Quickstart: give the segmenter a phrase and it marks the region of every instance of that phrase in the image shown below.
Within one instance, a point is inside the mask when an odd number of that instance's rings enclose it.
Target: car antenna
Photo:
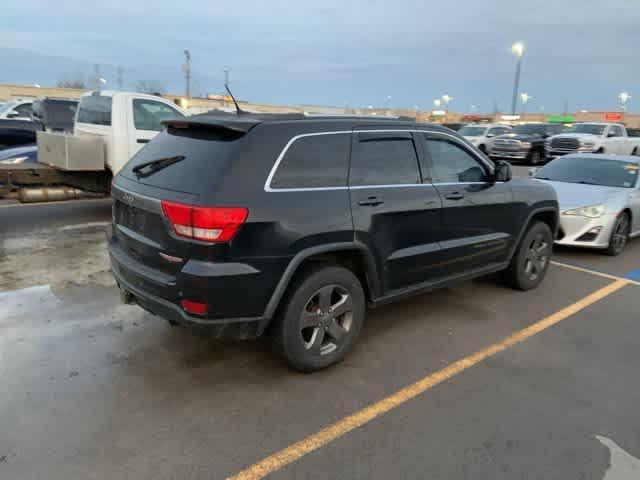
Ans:
[[[240,107],[237,101],[231,91],[227,83],[225,83],[225,88],[227,92],[232,99],[235,105],[237,115],[243,114],[246,113]]]

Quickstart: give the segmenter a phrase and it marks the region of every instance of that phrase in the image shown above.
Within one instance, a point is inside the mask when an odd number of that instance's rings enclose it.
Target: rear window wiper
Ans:
[[[162,158],[143,163],[136,166],[132,168],[132,172],[139,178],[148,176],[168,166],[183,160],[186,158],[182,155],[177,156]],[[147,168],[149,170],[142,171]]]

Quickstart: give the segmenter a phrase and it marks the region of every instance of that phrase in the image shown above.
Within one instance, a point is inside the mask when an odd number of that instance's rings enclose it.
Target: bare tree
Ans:
[[[85,89],[87,88],[85,80],[81,74],[77,74],[73,76],[65,74],[62,79],[58,80],[57,85],[58,87],[65,88]]]
[[[160,82],[155,80],[139,80],[135,85],[136,91],[143,93],[157,93],[161,94],[165,93],[165,89],[164,85]]]

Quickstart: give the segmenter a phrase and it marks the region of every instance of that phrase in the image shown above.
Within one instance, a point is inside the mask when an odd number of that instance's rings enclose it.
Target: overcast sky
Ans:
[[[202,0],[106,1],[100,3],[87,0],[3,0],[0,18],[0,47],[25,49],[25,63],[34,58],[28,52],[108,65],[122,65],[128,82],[144,79],[163,82],[169,91],[179,93],[184,89],[180,79],[183,48],[190,49],[193,60],[194,88],[197,93],[221,91],[224,67],[231,71],[231,84],[237,97],[258,102],[303,103],[361,106],[385,106],[389,95],[394,106],[427,109],[433,106],[433,99],[446,93],[454,98],[451,109],[468,112],[474,103],[479,111],[493,111],[495,101],[502,110],[509,109],[515,65],[509,46],[518,39],[526,44],[520,89],[532,95],[527,111],[561,111],[566,99],[570,109],[607,110],[617,108],[617,94],[623,90],[639,94],[629,102],[629,110],[640,111],[640,8],[636,0],[558,0],[554,1],[478,0],[427,1],[423,0],[268,0],[206,1]],[[38,60],[38,65],[22,65],[12,60],[0,67],[0,82],[54,83],[63,73],[56,62]]]

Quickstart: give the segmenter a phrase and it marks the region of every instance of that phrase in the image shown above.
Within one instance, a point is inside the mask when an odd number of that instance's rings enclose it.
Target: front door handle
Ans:
[[[379,197],[371,196],[366,199],[358,201],[358,204],[362,206],[376,206],[384,203]]]
[[[138,140],[137,138],[137,143],[144,144],[149,143],[150,140],[149,139],[145,139],[139,138]]]
[[[459,192],[452,192],[452,193],[445,195],[445,198],[449,200],[459,200],[464,198],[464,194]]]

